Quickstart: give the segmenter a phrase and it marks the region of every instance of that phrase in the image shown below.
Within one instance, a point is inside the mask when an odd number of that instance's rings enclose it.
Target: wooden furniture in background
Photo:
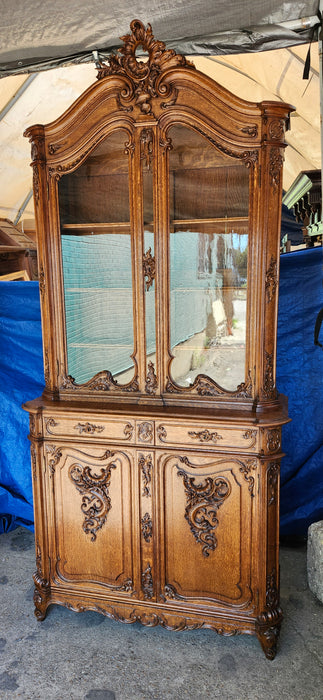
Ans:
[[[42,397],[28,403],[34,492],[36,549],[35,602],[37,619],[43,619],[49,604],[58,603],[77,611],[93,609],[118,620],[178,630],[208,627],[226,636],[240,633],[257,634],[267,657],[273,659],[282,618],[279,602],[278,530],[279,526],[279,474],[282,424],[287,421],[285,402],[276,392],[275,373],[280,221],[284,135],[291,107],[277,102],[250,103],[236,97],[199,72],[184,57],[167,50],[139,21],[134,21],[120,51],[99,68],[98,79],[55,123],[26,129],[31,142],[38,244],[46,387]],[[138,46],[147,53],[147,60],[137,58]]]
[[[37,263],[37,249],[36,242],[30,238],[27,234],[18,229],[9,219],[0,219],[0,275],[4,280],[3,275],[9,275],[25,270],[28,276],[23,279],[35,280],[38,276]],[[20,275],[19,279],[23,278]]]

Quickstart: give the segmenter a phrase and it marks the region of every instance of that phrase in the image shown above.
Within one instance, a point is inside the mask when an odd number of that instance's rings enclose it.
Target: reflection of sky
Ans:
[[[242,252],[247,249],[248,243],[248,234],[242,234],[232,233],[232,236],[233,248]]]

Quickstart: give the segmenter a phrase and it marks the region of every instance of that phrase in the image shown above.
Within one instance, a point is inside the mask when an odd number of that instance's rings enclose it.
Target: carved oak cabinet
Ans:
[[[46,389],[42,397],[24,405],[29,412],[36,536],[35,606],[37,619],[44,619],[49,604],[58,603],[77,611],[96,610],[117,620],[180,630],[208,627],[223,635],[257,634],[267,658],[274,658],[282,616],[279,601],[278,531],[281,427],[288,419],[283,398],[276,393],[275,374],[280,215],[284,137],[291,106],[273,102],[251,103],[238,98],[195,69],[191,63],[155,39],[150,28],[135,20],[119,51],[105,64],[99,64],[98,80],[55,122],[26,129],[32,145],[33,181],[37,228]]]

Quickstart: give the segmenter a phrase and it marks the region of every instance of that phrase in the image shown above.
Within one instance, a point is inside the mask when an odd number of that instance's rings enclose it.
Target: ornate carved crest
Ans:
[[[183,478],[187,502],[185,510],[185,517],[197,542],[202,545],[202,550],[203,556],[208,557],[210,552],[215,550],[217,546],[217,540],[215,536],[214,531],[218,524],[217,511],[224,501],[231,494],[231,486],[227,479],[220,477],[206,477],[202,482],[195,484],[195,477],[189,477],[185,471],[179,470],[177,475]],[[181,461],[187,462],[184,457]]]
[[[91,534],[91,541],[94,542],[97,536],[97,531],[102,528],[106,520],[111,507],[111,500],[109,494],[109,489],[111,477],[111,470],[116,468],[116,464],[111,464],[101,470],[100,475],[92,474],[90,466],[73,463],[68,470],[69,477],[83,497],[82,499],[81,510],[84,515],[83,529],[86,534]]]
[[[134,102],[143,114],[152,114],[152,109],[151,99],[157,97],[170,98],[173,104],[178,94],[170,92],[172,90],[161,83],[160,76],[167,69],[180,66],[194,68],[183,56],[176,54],[174,50],[167,50],[164,43],[155,39],[150,24],[145,28],[142,22],[138,20],[133,20],[130,25],[131,33],[120,38],[125,43],[116,54],[111,55],[108,65],[101,63],[97,75],[98,79],[113,75],[123,75],[129,80],[129,91],[123,91],[119,98],[122,106],[130,111],[133,107],[129,103]],[[147,60],[138,60],[137,51],[140,46],[148,56]],[[168,101],[161,106],[167,107]]]

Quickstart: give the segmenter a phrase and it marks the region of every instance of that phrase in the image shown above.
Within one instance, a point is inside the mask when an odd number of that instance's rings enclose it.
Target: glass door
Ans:
[[[248,273],[249,197],[249,172],[244,163],[220,151],[199,133],[180,124],[170,128],[166,135],[171,139],[172,147],[169,154],[169,210],[170,214],[169,255],[169,317],[170,351],[173,358],[170,365],[170,380],[174,390],[176,386],[182,390],[197,386],[201,376],[226,391],[234,391],[246,379],[246,336]]]
[[[74,172],[64,175],[59,182],[59,197],[62,259],[64,288],[66,336],[67,371],[77,384],[85,383],[102,371],[110,372],[112,383],[124,386],[136,381],[135,339],[134,334],[133,236],[130,213],[128,159],[126,144],[130,136],[125,130],[119,129],[111,134],[100,143],[81,166]]]

